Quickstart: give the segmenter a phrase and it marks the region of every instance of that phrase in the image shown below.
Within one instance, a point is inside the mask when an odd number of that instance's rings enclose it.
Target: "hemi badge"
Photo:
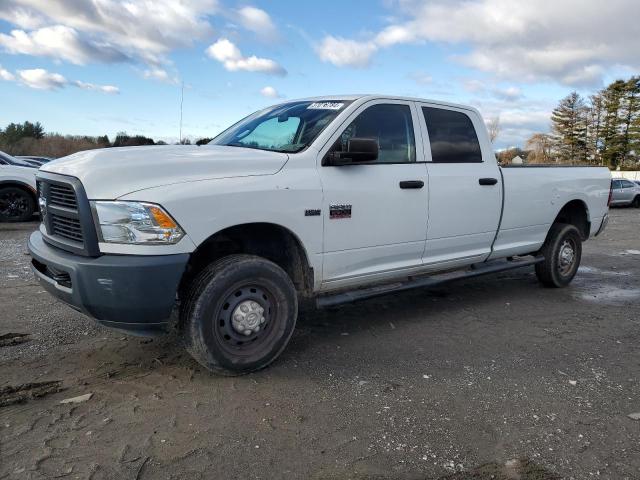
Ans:
[[[321,214],[321,210],[319,209],[306,209],[305,212],[305,216],[320,216]]]
[[[330,207],[330,219],[336,219],[351,218],[352,209],[352,205],[348,204],[331,204]]]

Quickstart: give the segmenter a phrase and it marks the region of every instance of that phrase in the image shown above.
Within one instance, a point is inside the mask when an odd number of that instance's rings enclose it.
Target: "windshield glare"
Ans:
[[[237,123],[213,139],[210,144],[242,147],[282,152],[294,153],[306,148],[335,117],[351,102],[342,100],[332,100],[330,101],[305,101],[288,103],[272,107],[255,113]]]

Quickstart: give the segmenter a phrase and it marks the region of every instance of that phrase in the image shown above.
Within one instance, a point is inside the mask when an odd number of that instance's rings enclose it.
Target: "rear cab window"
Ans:
[[[422,106],[421,109],[427,128],[433,163],[482,163],[482,153],[476,130],[470,117],[464,113],[443,108]]]

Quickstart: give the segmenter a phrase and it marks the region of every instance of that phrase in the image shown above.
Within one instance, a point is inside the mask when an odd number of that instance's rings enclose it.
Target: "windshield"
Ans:
[[[234,125],[213,139],[210,144],[242,147],[282,152],[294,153],[302,150],[312,143],[324,128],[351,102],[342,100],[333,100],[329,101],[306,101],[294,102],[271,107],[253,114]]]

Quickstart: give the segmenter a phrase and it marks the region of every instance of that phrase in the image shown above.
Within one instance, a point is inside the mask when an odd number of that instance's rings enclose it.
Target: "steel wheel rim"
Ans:
[[[251,355],[264,346],[268,341],[274,328],[274,319],[276,315],[276,303],[273,295],[266,287],[254,284],[247,284],[234,287],[228,290],[213,320],[213,332],[217,339],[220,346],[229,353],[236,355]],[[249,308],[249,312],[242,312],[244,306],[249,307],[250,303],[257,304],[260,310]],[[240,314],[244,314],[245,318],[239,322],[236,317]],[[250,317],[250,315],[260,313],[261,318]],[[245,332],[249,330],[249,335]]]
[[[568,275],[572,270],[576,261],[576,251],[577,251],[575,242],[571,239],[565,239],[561,245],[558,254],[558,269],[560,274],[564,276]]]
[[[7,192],[0,195],[0,214],[8,218],[18,218],[24,215],[28,210],[28,200],[26,195],[15,192]]]

